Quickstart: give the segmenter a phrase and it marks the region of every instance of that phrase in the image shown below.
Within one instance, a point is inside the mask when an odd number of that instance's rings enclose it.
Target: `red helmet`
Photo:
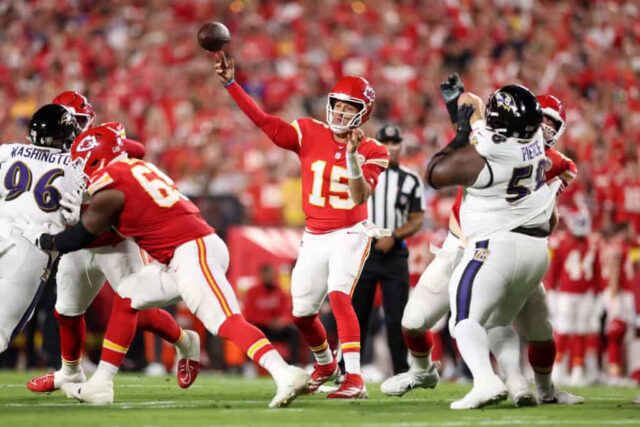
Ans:
[[[556,97],[549,94],[537,96],[537,98],[542,110],[543,117],[552,121],[555,125],[554,127],[544,123],[544,120],[541,126],[544,134],[545,144],[549,147],[553,147],[566,129],[566,113],[562,102]]]
[[[84,131],[91,127],[95,119],[96,115],[94,109],[85,96],[73,91],[67,91],[59,94],[51,103],[62,105],[71,111],[82,130]]]
[[[126,154],[120,134],[114,129],[108,126],[101,125],[90,129],[82,133],[75,139],[70,151],[71,153],[71,159],[76,169],[81,171],[85,178],[89,178],[94,174],[108,165],[113,160],[121,156]]]
[[[332,131],[337,134],[341,134],[349,130],[357,128],[366,122],[370,117],[373,107],[375,99],[375,92],[367,80],[362,77],[352,76],[346,76],[339,80],[333,87],[328,95],[327,110],[327,122]],[[353,105],[359,109],[357,113],[345,113],[347,112],[334,113],[334,108],[337,101],[343,101]],[[341,116],[334,118],[334,114]]]

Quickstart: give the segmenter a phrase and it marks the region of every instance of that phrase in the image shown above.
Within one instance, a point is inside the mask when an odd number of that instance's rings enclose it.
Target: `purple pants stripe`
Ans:
[[[472,294],[473,283],[478,272],[484,262],[473,258],[466,266],[459,283],[456,296],[456,324],[462,320],[468,318]],[[487,249],[489,240],[476,242],[476,249]]]

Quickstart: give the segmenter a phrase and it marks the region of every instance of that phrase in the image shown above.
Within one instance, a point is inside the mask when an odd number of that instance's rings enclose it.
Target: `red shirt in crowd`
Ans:
[[[275,320],[283,320],[289,322],[291,310],[290,307],[290,297],[277,285],[270,287],[263,283],[259,283],[248,290],[246,295],[243,313],[246,320],[255,325],[261,327],[270,327]]]

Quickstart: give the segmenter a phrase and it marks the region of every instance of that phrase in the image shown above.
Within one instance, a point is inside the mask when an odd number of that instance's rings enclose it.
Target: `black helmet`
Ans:
[[[389,124],[384,124],[378,131],[376,135],[376,139],[380,142],[393,142],[398,143],[403,140],[400,129],[397,126]]]
[[[29,124],[29,139],[33,145],[54,148],[59,148],[67,151],[81,130],[76,120],[71,112],[61,105],[53,104],[46,104],[35,112],[32,117]]]
[[[492,94],[490,97],[486,107],[486,125],[495,132],[508,137],[523,139],[529,139],[533,137],[541,125],[542,119],[542,113],[541,108],[536,98],[530,90],[523,86],[519,85],[509,85],[503,87]]]

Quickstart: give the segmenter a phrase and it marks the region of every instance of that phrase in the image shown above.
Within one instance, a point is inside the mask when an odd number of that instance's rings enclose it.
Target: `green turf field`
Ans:
[[[377,385],[369,385],[370,399],[357,401],[327,401],[324,395],[304,396],[295,401],[290,408],[275,410],[266,409],[275,387],[269,379],[252,380],[204,373],[189,390],[180,390],[172,377],[150,378],[129,374],[118,375],[116,383],[116,404],[109,407],[93,407],[68,399],[58,392],[50,395],[36,395],[27,390],[24,384],[33,374],[9,372],[0,372],[0,426],[35,426],[39,427],[76,426],[212,426],[235,425],[372,426],[498,426],[598,426],[605,425],[640,426],[640,406],[630,402],[640,393],[639,389],[608,388],[604,387],[572,390],[587,397],[587,404],[572,407],[550,406],[516,409],[508,402],[482,410],[456,412],[448,409],[449,402],[463,395],[471,386],[443,384],[434,391],[418,390],[399,398],[384,397],[379,391]]]

